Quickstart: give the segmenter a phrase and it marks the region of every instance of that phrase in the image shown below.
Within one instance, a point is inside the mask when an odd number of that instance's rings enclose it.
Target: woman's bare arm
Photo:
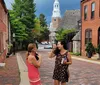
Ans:
[[[31,59],[32,63],[35,67],[39,68],[41,65],[42,60],[40,55],[38,56],[39,58],[38,62],[35,57],[36,56],[32,56]]]
[[[49,58],[51,58],[55,57],[55,54],[52,52],[55,50],[51,50],[53,51],[49,52]]]
[[[70,65],[72,64],[72,59],[70,54],[69,51],[67,55],[68,61],[66,61],[63,63]]]

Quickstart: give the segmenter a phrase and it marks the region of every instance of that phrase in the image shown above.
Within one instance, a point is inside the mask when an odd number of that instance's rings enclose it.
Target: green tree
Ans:
[[[47,24],[46,19],[44,14],[40,14],[39,17],[41,29],[40,34],[39,41],[45,40],[49,40],[49,31],[47,27]]]
[[[16,43],[16,44],[20,45],[19,46],[18,50],[20,48],[21,50],[22,45],[22,41],[25,40],[27,40],[28,36],[28,34],[26,32],[26,27],[20,20],[20,18],[16,18],[17,16],[16,12],[12,11],[14,10],[9,10],[10,16],[11,30],[12,34],[15,33],[16,37],[15,35]]]
[[[26,25],[27,29],[26,29],[28,36],[28,40],[29,42],[33,42],[34,41],[34,37],[32,36],[34,36],[33,32],[35,25],[35,17],[36,17],[35,13],[36,9],[35,11],[36,4],[35,6],[34,0],[22,0],[22,8],[21,6],[22,10],[22,18],[21,19],[22,23]]]
[[[41,35],[41,31],[42,31],[39,18],[35,18],[35,26],[33,31],[34,35],[34,38],[38,39]]]
[[[44,40],[48,41],[49,39],[49,35],[50,33],[47,27],[42,27],[41,30],[42,28],[41,32],[41,36],[39,37],[39,41],[44,41],[42,40],[46,41]]]
[[[14,0],[14,4],[13,2],[12,7],[13,12],[15,12],[14,15],[15,13],[15,17],[20,18],[21,16],[21,9],[22,1],[20,0]]]
[[[28,38],[26,37],[28,36],[25,30],[26,26],[21,22],[19,18],[16,18],[15,14],[17,13],[13,12],[15,11],[9,10],[10,15],[10,19],[11,27],[12,28],[11,31],[13,33],[15,33],[16,37],[17,42],[18,41],[22,41]]]
[[[35,5],[34,0],[15,0],[15,1],[12,5],[12,10],[9,10],[10,17],[11,27],[12,34],[14,32],[16,35],[16,42],[18,42],[18,43],[23,41],[24,43],[22,44],[25,44],[25,41],[27,43],[35,41],[34,40],[33,34],[34,36],[33,30],[35,26],[35,16],[36,18],[35,13]]]
[[[40,14],[39,17],[40,21],[40,25],[43,27],[47,27],[47,24],[46,19],[44,14]]]
[[[63,40],[67,37],[65,36],[76,31],[75,29],[61,29],[57,31],[56,35],[56,39],[59,40]]]

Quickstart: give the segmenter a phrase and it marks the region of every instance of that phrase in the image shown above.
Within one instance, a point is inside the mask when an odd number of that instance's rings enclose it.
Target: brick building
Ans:
[[[82,44],[81,51],[82,55],[86,56],[84,55],[86,55],[85,49],[86,45],[88,42],[92,42],[95,47],[97,47],[98,44],[100,44],[100,0],[81,0],[81,12],[82,26],[82,32],[81,30],[82,34],[81,32],[82,36],[81,46]]]
[[[0,62],[3,62],[5,58],[7,51],[8,48],[7,48],[8,34],[8,13],[5,5],[4,0],[0,0]]]

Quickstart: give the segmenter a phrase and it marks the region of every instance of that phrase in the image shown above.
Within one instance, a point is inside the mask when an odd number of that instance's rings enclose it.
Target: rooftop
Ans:
[[[58,29],[62,28],[65,29],[69,29],[76,28],[77,30],[78,26],[78,22],[80,19],[80,10],[66,10],[66,11],[63,17],[61,22],[58,27]]]

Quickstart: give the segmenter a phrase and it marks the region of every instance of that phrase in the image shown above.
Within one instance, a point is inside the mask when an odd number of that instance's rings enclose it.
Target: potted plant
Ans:
[[[100,44],[99,44],[96,49],[96,53],[97,52],[99,56],[98,60],[100,60]]]
[[[88,58],[91,58],[93,54],[95,51],[95,49],[92,43],[90,42],[88,43],[87,43],[85,51],[87,51],[87,54]]]
[[[12,44],[9,44],[8,47],[8,52],[6,56],[6,58],[10,58],[9,57],[12,52],[11,53]]]

